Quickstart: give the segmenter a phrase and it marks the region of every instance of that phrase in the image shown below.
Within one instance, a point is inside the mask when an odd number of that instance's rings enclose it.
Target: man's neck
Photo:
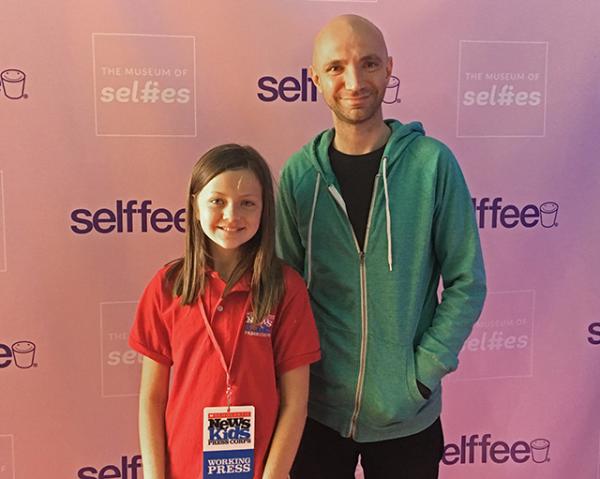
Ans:
[[[369,153],[382,147],[387,141],[391,133],[391,130],[380,117],[376,121],[357,124],[350,124],[339,121],[335,117],[334,121],[335,135],[333,142],[333,147],[340,152],[351,155],[357,155]]]

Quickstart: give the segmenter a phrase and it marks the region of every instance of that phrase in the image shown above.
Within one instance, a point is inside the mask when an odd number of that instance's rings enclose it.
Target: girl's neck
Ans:
[[[212,264],[213,268],[226,283],[231,276],[240,259],[240,253],[239,249],[231,250],[218,249],[216,248],[211,248]]]

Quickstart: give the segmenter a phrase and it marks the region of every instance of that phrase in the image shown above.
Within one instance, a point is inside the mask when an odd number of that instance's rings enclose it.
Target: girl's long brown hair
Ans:
[[[275,211],[273,182],[270,170],[266,162],[253,147],[234,144],[225,144],[213,148],[204,154],[194,165],[189,184],[186,205],[186,229],[185,238],[186,244],[184,257],[173,262],[167,272],[167,281],[172,287],[173,294],[181,298],[181,303],[186,305],[194,303],[204,291],[206,269],[210,262],[208,240],[201,228],[195,209],[195,197],[214,177],[228,170],[248,169],[256,175],[262,188],[262,211],[259,229],[253,238],[241,246],[242,252],[240,261],[236,266],[227,282],[224,295],[248,272],[251,272],[251,285],[253,320],[256,324],[277,307],[284,293],[282,264],[275,254]]]

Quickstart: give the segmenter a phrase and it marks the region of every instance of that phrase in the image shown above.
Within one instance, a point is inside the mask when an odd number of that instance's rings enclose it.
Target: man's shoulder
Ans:
[[[296,169],[307,168],[310,164],[310,152],[312,141],[307,143],[297,150],[290,155],[285,164],[283,168],[290,169]]]
[[[450,148],[443,142],[433,137],[423,135],[415,138],[407,148],[406,151],[408,158],[413,164],[417,164],[432,171],[435,170],[445,170],[459,164]]]
[[[281,177],[284,182],[297,186],[307,177],[309,173],[315,171],[309,156],[301,150],[299,150],[291,155],[285,163],[281,172]]]
[[[445,158],[454,156],[446,144],[434,137],[427,135],[421,122],[417,121],[412,121],[404,123],[392,118],[385,120],[387,125],[393,130],[389,140],[390,146],[388,153],[392,161],[399,158],[408,156],[415,157],[419,160],[424,161],[434,161],[439,157]]]
[[[282,178],[296,185],[300,182],[311,172],[315,173],[315,169],[311,155],[311,151],[313,147],[313,140],[312,140],[296,151],[292,153],[285,163],[282,172]]]
[[[418,137],[411,143],[410,148],[411,153],[417,155],[422,155],[426,157],[436,157],[441,156],[445,157],[453,155],[449,147],[444,143],[436,138],[427,135],[423,135]]]

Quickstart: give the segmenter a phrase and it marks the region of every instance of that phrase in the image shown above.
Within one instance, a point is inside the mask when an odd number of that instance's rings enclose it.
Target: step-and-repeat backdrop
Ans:
[[[184,189],[193,163],[208,147],[230,141],[252,144],[268,158],[276,177],[288,155],[330,124],[330,115],[307,74],[314,34],[332,16],[350,11],[368,17],[382,28],[396,67],[385,96],[384,115],[405,121],[422,120],[428,133],[446,142],[457,155],[469,184],[483,243],[490,291],[482,317],[462,350],[459,370],[444,380],[444,417],[446,445],[441,474],[442,479],[600,478],[600,301],[597,288],[599,262],[600,108],[598,1],[418,1],[335,1],[280,0],[36,2],[4,0],[1,7],[0,60],[0,479],[134,479],[142,477],[137,438],[137,395],[141,360],[125,343],[138,297],[156,268],[182,254]]]

